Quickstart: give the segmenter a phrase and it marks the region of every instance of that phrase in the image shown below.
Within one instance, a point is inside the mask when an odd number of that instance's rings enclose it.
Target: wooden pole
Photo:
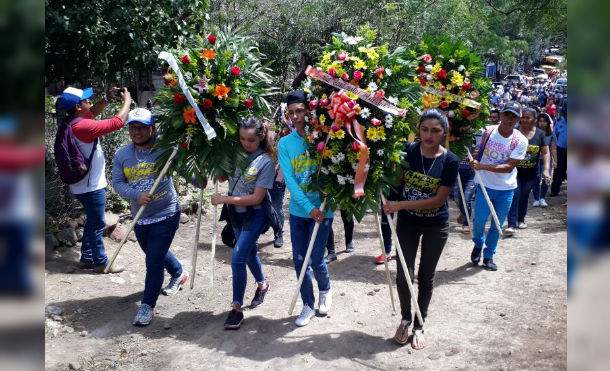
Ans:
[[[377,227],[379,236],[380,244],[384,261],[385,272],[386,280],[388,285],[391,301],[393,312],[396,313],[396,309],[395,302],[393,294],[393,289],[391,281],[391,277],[388,262],[382,233],[381,220],[379,213],[375,213],[376,217]],[[380,205],[380,211],[381,209],[381,203]]]
[[[218,207],[216,204],[213,209],[212,216],[213,220],[212,235],[211,249],[210,268],[210,282],[208,296],[208,300],[212,300],[214,289],[213,291],[214,281],[214,266],[215,258],[216,242],[216,238],[218,221],[218,217],[217,215],[218,211]],[[215,193],[218,193],[218,183],[215,179],[214,184]]]
[[[196,227],[195,234],[195,238],[193,246],[192,257],[192,269],[191,267],[192,276],[190,284],[190,289],[193,289],[194,285],[194,282],[196,274],[196,265],[198,253],[199,238],[200,232],[200,227],[203,204],[204,189],[202,187],[200,190],[200,198],[198,207]]]

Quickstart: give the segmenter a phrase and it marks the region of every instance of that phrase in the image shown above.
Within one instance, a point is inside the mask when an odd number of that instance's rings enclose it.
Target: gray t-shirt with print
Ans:
[[[256,187],[260,187],[272,190],[275,173],[274,165],[272,159],[262,149],[258,149],[257,151],[249,155],[249,162],[243,175],[241,169],[237,169],[233,177],[229,178],[229,190],[233,190],[231,196],[244,196],[253,194]],[[247,207],[235,205],[235,210],[241,213],[247,211]],[[261,208],[261,205],[255,205],[254,208],[257,209]]]

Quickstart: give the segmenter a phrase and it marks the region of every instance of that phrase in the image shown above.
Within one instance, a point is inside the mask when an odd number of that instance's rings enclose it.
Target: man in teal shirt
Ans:
[[[307,98],[303,91],[293,91],[286,96],[287,110],[296,130],[281,139],[278,144],[278,154],[280,166],[284,174],[286,185],[291,194],[289,209],[290,215],[289,219],[293,254],[293,260],[297,277],[300,273],[315,224],[320,224],[311,254],[311,266],[307,270],[300,291],[303,302],[303,310],[294,323],[298,326],[305,326],[315,314],[314,306],[315,300],[311,275],[312,269],[318,285],[319,293],[319,313],[323,315],[327,314],[331,306],[332,302],[329,272],[323,258],[325,251],[325,247],[333,217],[333,212],[320,210],[321,200],[319,192],[307,192],[303,189],[310,183],[312,174],[317,170],[307,152],[306,127],[309,114]]]

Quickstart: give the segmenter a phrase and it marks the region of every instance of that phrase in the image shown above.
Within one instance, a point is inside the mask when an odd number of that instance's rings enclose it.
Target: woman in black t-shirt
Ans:
[[[537,176],[541,153],[544,165],[543,176],[544,180],[548,185],[551,180],[549,168],[550,163],[549,148],[544,132],[536,127],[537,111],[532,108],[527,108],[523,110],[523,116],[520,122],[519,130],[529,140],[527,151],[524,159],[520,161],[517,167],[518,172],[517,177],[518,186],[514,193],[512,203],[508,215],[508,226],[505,231],[505,236],[512,236],[516,228],[523,229],[527,228],[525,221],[526,212],[527,214],[529,196],[537,182]]]
[[[413,280],[415,260],[421,236],[422,246],[418,277],[419,292],[417,301],[424,321],[432,295],[435,269],[448,238],[449,230],[449,215],[447,199],[456,181],[459,167],[459,158],[441,145],[449,130],[448,120],[443,111],[434,108],[426,110],[420,118],[419,129],[420,142],[406,144],[406,160],[411,167],[403,174],[400,201],[387,201],[383,210],[387,214],[398,212],[397,232],[401,248],[404,254],[411,279]],[[412,321],[411,304],[411,297],[401,264],[398,264],[397,285],[401,307],[402,319],[394,337],[399,344],[406,344],[408,337],[408,330]],[[413,329],[412,345],[413,349],[422,349],[425,345],[423,334],[423,325],[416,317]]]

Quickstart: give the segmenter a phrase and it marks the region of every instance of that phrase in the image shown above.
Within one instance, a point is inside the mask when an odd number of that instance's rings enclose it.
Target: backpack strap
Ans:
[[[99,140],[99,138],[95,138],[93,142],[93,144],[91,152],[87,160],[87,163],[90,164],[91,162]],[[75,118],[67,124],[69,128],[70,133],[73,135],[72,128],[73,125],[79,122],[84,119],[82,117],[78,117],[76,118]]]
[[[513,153],[511,152],[515,149],[519,142],[518,130],[514,129],[513,130],[513,137],[510,144],[510,152]]]

